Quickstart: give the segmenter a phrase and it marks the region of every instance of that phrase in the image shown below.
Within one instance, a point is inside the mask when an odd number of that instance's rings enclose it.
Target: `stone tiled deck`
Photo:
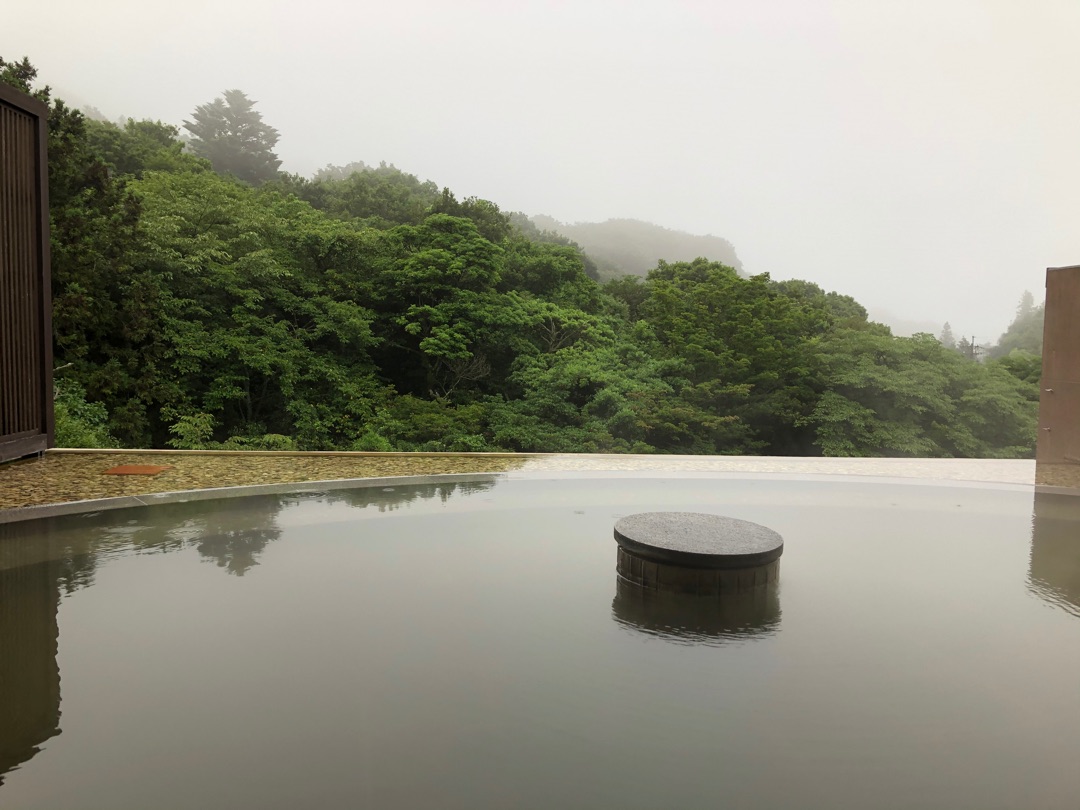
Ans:
[[[691,474],[698,473],[871,476],[938,481],[967,481],[1029,485],[1035,482],[1035,462],[1028,460],[1010,461],[950,459],[879,459],[629,455],[563,455],[315,453],[241,453],[126,451],[107,452],[53,450],[38,458],[0,465],[0,511],[48,504],[236,486],[298,483],[333,480],[468,473],[548,472],[574,474],[594,472]],[[124,464],[150,464],[170,467],[156,476],[104,475],[105,470]]]
[[[378,477],[507,471],[522,464],[521,457],[493,455],[278,453],[218,453],[133,451],[111,452],[84,452],[53,450],[38,458],[0,465],[0,510],[56,503],[224,487]],[[105,475],[105,470],[128,464],[169,466],[157,475]]]

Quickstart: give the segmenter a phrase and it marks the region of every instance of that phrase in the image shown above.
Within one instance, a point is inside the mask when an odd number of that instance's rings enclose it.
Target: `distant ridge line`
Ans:
[[[533,215],[530,220],[540,229],[555,232],[575,242],[593,259],[603,280],[625,275],[644,276],[662,260],[669,262],[688,261],[701,257],[730,266],[742,273],[743,267],[731,242],[716,235],[698,235],[631,218],[614,218],[601,222],[564,223],[545,215]]]

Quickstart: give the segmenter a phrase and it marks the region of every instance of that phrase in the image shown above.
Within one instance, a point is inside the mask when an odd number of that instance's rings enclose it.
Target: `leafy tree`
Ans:
[[[216,172],[230,174],[247,183],[255,185],[271,180],[276,176],[281,162],[273,150],[279,138],[278,130],[264,122],[261,114],[254,109],[255,104],[241,90],[225,90],[223,96],[195,108],[191,121],[185,121],[183,127],[193,135],[189,145],[194,153],[209,160]]]
[[[504,252],[504,264],[498,288],[503,292],[516,291],[530,294],[555,303],[571,306],[595,313],[603,307],[601,290],[587,275],[582,255],[576,247],[534,242],[516,234],[507,238],[502,244]]]
[[[803,280],[792,279],[772,283],[778,291],[804,306],[810,306],[828,314],[837,326],[852,328],[865,328],[867,324],[868,314],[865,308],[851,297],[834,291],[826,293],[819,285]]]
[[[208,173],[150,173],[133,185],[142,200],[148,245],[137,261],[152,285],[145,299],[155,327],[143,344],[143,364],[153,369],[155,384],[146,394],[156,444],[191,446],[230,441],[251,447],[282,443],[273,436],[289,436],[303,449],[331,448],[355,439],[381,395],[368,352],[377,340],[371,330],[372,314],[355,301],[359,289],[339,282],[364,252],[363,237],[343,224],[332,222],[300,201],[250,189]]]
[[[0,81],[28,94],[31,94],[44,101],[48,102],[50,97],[50,88],[46,86],[36,92],[33,88],[33,83],[39,73],[26,56],[18,61],[9,61],[0,56]]]
[[[1038,402],[1039,398],[1038,384],[1041,378],[1042,368],[1042,357],[1019,349],[1015,349],[1003,357],[993,359],[989,363],[997,365],[1004,369],[1019,380],[1032,385],[1028,395],[1031,400]]]
[[[353,450],[393,450],[432,452],[475,452],[498,451],[506,449],[491,443],[487,409],[480,403],[454,405],[443,399],[427,400],[410,395],[393,398],[369,423],[367,432],[352,445]]]
[[[400,392],[423,397],[446,397],[490,376],[489,351],[502,351],[509,341],[501,334],[521,319],[514,305],[518,299],[498,295],[497,288],[501,270],[502,249],[482,237],[470,220],[433,213],[419,226],[400,226],[387,232],[380,245],[381,254],[376,263],[372,305],[377,314],[376,330],[382,342],[375,357]]]
[[[805,423],[815,427],[815,443],[825,455],[846,456],[999,457],[1008,458],[1029,456],[1033,452],[1037,406],[1030,396],[1032,386],[1017,379],[1000,366],[971,363],[927,333],[899,339],[882,330],[841,330],[831,333],[817,345],[827,387]]]
[[[204,161],[184,152],[184,144],[179,138],[179,130],[174,126],[157,121],[138,121],[129,118],[122,126],[105,121],[86,120],[86,130],[89,147],[101,158],[113,173],[141,177],[145,171],[170,171],[197,170],[206,165]]]
[[[600,274],[596,262],[573,240],[553,230],[541,229],[531,218],[520,212],[513,212],[508,215],[510,224],[517,234],[533,243],[550,244],[574,248],[579,253],[586,275],[594,281],[600,281]]]
[[[75,381],[59,378],[54,385],[55,442],[57,447],[70,448],[114,448],[119,446],[118,441],[108,431],[108,412],[104,405],[98,402],[87,402],[85,390]]]
[[[520,389],[521,397],[493,405],[491,419],[494,441],[515,450],[542,452],[666,452],[705,453],[732,452],[747,445],[748,430],[735,416],[721,415],[688,401],[685,393],[692,388],[686,377],[688,369],[680,360],[659,360],[641,349],[639,342],[609,339],[590,345],[584,342],[548,354],[521,356],[509,380]]]
[[[330,167],[317,174],[315,179],[311,181],[293,176],[280,177],[281,190],[295,194],[316,208],[340,219],[359,220],[365,225],[386,229],[402,224],[419,225],[431,211],[439,196],[438,186],[429,181],[421,181],[415,176],[384,163],[377,167],[367,167],[357,163],[344,168]],[[353,171],[343,176],[344,172],[354,167]]]
[[[638,321],[642,316],[642,307],[648,297],[649,291],[641,279],[635,276],[627,275],[610,280],[604,284],[604,291],[611,296],[625,305],[626,318],[632,322]]]
[[[688,401],[717,415],[735,415],[749,428],[753,441],[740,447],[718,448],[716,452],[768,451],[779,454],[796,453],[810,441],[801,428],[801,419],[812,409],[820,387],[813,353],[809,351],[810,342],[830,326],[830,315],[818,307],[802,304],[777,290],[767,275],[741,278],[734,268],[700,259],[687,263],[660,263],[646,281],[648,296],[641,309],[658,342],[663,357],[679,358],[688,362],[691,388],[683,394]]]
[[[448,188],[444,188],[440,196],[431,207],[431,213],[441,213],[472,220],[483,237],[491,242],[499,244],[509,235],[512,229],[509,216],[502,213],[497,205],[489,201],[471,197],[461,202],[457,201],[456,197]]]

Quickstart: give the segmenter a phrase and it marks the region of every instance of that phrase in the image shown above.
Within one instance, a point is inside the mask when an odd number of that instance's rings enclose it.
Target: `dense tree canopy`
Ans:
[[[972,363],[928,334],[896,339],[881,327],[862,330],[843,329],[830,332],[817,346],[825,373],[825,389],[805,423],[814,427],[814,443],[826,455],[856,456],[989,457],[1019,457],[1030,454],[1035,431],[1037,394],[1030,385],[996,362],[986,365]]]
[[[596,268],[574,242],[480,198],[464,198],[389,165],[328,167],[312,179],[280,174],[272,149],[278,137],[239,90],[200,108],[186,126],[196,137],[187,153],[175,127],[157,121],[93,122],[40,89],[50,108],[50,171],[57,404],[65,442],[146,447],[788,454],[1016,457],[1033,453],[1039,357],[1026,337],[996,361],[972,362],[929,335],[896,338],[852,299],[805,281],[742,275],[731,265],[704,259],[655,262],[647,277],[596,282]],[[36,73],[31,64],[0,61],[0,79],[30,91]],[[1026,335],[1039,308],[1023,304],[1010,333]]]

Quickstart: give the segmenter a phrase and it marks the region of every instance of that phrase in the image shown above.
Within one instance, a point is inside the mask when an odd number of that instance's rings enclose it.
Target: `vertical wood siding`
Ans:
[[[9,88],[0,86],[0,461],[42,451],[52,444],[51,305],[48,260],[47,184],[45,157],[45,105]]]

